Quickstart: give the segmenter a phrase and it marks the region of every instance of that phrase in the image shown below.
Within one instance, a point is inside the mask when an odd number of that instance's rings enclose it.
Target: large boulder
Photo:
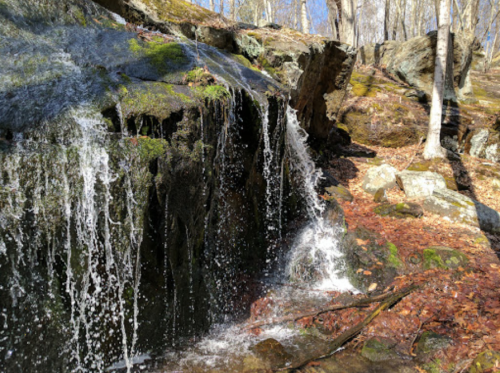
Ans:
[[[363,190],[370,194],[374,194],[381,188],[385,189],[389,189],[395,186],[396,182],[396,176],[397,170],[393,166],[386,164],[376,167],[370,168],[365,175],[362,185]]]
[[[407,197],[412,198],[416,198],[430,196],[435,189],[446,188],[446,182],[443,176],[437,173],[428,171],[413,171],[405,170],[397,174],[397,181],[399,185],[404,191]]]
[[[362,64],[379,64],[386,65],[389,72],[408,84],[425,92],[428,99],[432,96],[432,87],[434,79],[434,71],[437,37],[437,31],[431,31],[426,35],[413,38],[405,42],[396,44],[394,41],[363,47],[360,52]],[[474,100],[470,81],[468,77],[471,64],[471,48],[465,40],[457,35],[452,34],[453,58],[453,70],[447,77],[445,93],[445,100],[457,101],[457,96],[462,99]]]
[[[500,233],[500,213],[479,202],[454,191],[446,189],[435,189],[432,195],[427,197],[424,201],[423,208],[427,211],[442,216],[450,221],[468,224],[478,227],[485,231],[496,233]]]

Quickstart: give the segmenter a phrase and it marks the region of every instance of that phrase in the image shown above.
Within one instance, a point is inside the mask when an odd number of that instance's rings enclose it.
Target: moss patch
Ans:
[[[179,43],[164,43],[163,39],[159,38],[149,42],[142,42],[135,39],[129,39],[129,49],[138,57],[144,56],[149,59],[150,63],[156,68],[159,73],[164,74],[170,72],[178,66],[188,64],[188,59]]]
[[[399,257],[399,254],[397,246],[390,242],[389,241],[386,245],[390,252],[388,259],[387,259],[391,266],[396,267],[394,268],[399,268],[403,266],[403,263]]]

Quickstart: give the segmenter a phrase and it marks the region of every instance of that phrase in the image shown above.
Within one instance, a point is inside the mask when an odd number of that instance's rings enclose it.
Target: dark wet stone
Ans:
[[[273,367],[283,367],[291,363],[292,359],[292,355],[287,352],[283,346],[283,345],[273,338],[269,338],[261,342],[250,348],[251,351],[255,353],[258,357]]]

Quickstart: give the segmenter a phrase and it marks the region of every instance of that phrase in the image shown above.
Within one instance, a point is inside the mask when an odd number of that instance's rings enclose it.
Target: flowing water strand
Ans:
[[[305,283],[320,289],[336,290],[341,291],[355,290],[345,275],[342,266],[342,260],[343,254],[340,249],[340,239],[342,232],[342,227],[334,226],[323,217],[325,207],[320,201],[316,192],[316,186],[321,177],[321,170],[317,169],[308,152],[307,143],[307,135],[301,127],[296,115],[296,111],[287,105],[287,144],[295,170],[295,174],[302,179],[302,192],[309,218],[309,223],[297,236],[293,245],[288,265],[288,276],[292,282]]]

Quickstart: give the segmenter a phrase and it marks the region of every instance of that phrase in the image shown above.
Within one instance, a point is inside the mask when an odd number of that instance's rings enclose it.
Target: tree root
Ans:
[[[344,309],[353,308],[368,307],[370,304],[380,302],[390,298],[397,293],[389,292],[376,296],[363,299],[344,305],[332,306],[324,309],[296,314],[292,314],[280,317],[276,317],[268,319],[262,320],[257,321],[247,325],[243,326],[243,330],[250,330],[259,327],[293,321],[294,322],[307,317],[314,317],[324,313],[329,312],[336,311]]]

